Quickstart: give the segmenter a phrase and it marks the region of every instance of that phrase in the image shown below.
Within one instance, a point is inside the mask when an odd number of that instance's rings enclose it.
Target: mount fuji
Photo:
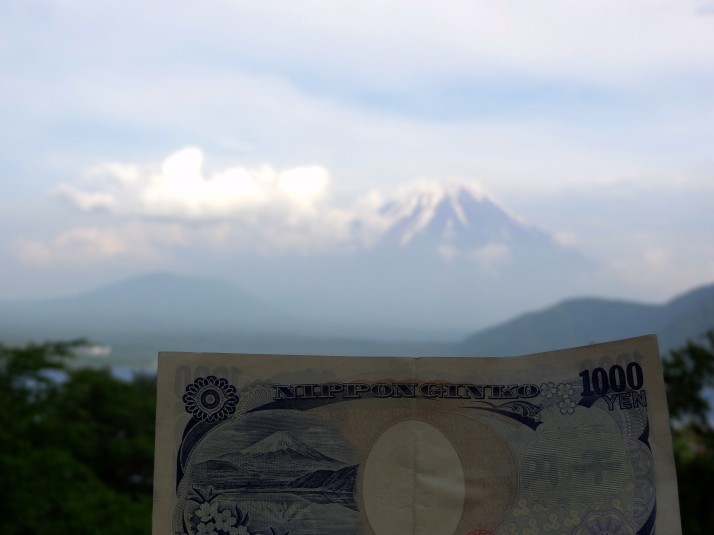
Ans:
[[[288,431],[278,431],[250,446],[244,449],[239,453],[243,456],[262,457],[269,456],[279,456],[288,457],[294,460],[309,460],[336,463],[336,460],[329,457],[310,447],[292,433]]]
[[[495,242],[541,242],[549,240],[546,234],[529,225],[494,202],[477,186],[465,184],[443,184],[431,182],[418,185],[407,191],[398,199],[386,202],[380,209],[380,214],[391,222],[382,239],[382,243],[404,247],[412,247],[427,244],[448,244],[461,249],[476,248]]]
[[[452,261],[459,257],[469,257],[483,268],[492,271],[498,271],[521,261],[531,265],[536,260],[567,260],[565,267],[577,264],[581,268],[594,266],[593,262],[577,251],[559,244],[552,236],[525,221],[493,200],[479,187],[473,184],[424,182],[405,191],[397,198],[384,203],[379,210],[380,215],[386,222],[385,229],[377,240],[378,247],[400,250],[418,250],[423,254],[433,253],[447,261]]]
[[[194,473],[197,482],[227,488],[282,488],[295,481],[298,486],[304,488],[311,485],[315,488],[327,484],[336,485],[331,480],[337,474],[349,474],[349,472],[339,472],[349,465],[323,454],[313,448],[289,431],[278,431],[239,451],[227,453],[218,458],[201,463],[196,466]]]
[[[283,310],[299,317],[334,325],[351,325],[351,331],[341,331],[335,326],[335,334],[401,336],[422,335],[426,337],[449,336],[507,319],[520,311],[544,306],[556,300],[587,292],[584,287],[593,280],[598,265],[576,250],[560,244],[552,236],[512,214],[475,186],[464,184],[421,183],[385,202],[371,215],[355,222],[355,228],[370,233],[369,245],[306,255],[297,254],[247,259],[240,266],[253,283],[252,290],[269,302],[280,302]]]

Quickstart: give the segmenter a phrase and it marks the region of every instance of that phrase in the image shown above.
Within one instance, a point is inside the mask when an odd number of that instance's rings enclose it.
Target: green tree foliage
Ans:
[[[714,500],[712,492],[714,488],[714,429],[712,425],[712,412],[707,395],[714,386],[714,329],[706,335],[703,343],[689,342],[682,348],[672,351],[668,358],[664,360],[664,371],[670,414],[673,424],[673,436],[675,459],[677,467],[681,514],[684,535],[711,535],[714,531]]]
[[[20,348],[0,346],[0,469],[3,483],[0,487],[0,533],[7,535],[34,533],[69,534],[85,533],[118,534],[150,533],[155,401],[155,380],[140,376],[127,383],[114,377],[107,370],[73,369],[68,364],[68,359],[78,342],[33,344]]]

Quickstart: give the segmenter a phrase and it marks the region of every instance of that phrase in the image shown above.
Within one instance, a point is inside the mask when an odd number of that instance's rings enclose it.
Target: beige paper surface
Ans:
[[[676,479],[660,359],[654,335],[610,343],[513,358],[461,358],[327,357],[162,353],[159,360],[155,487],[153,534],[404,535],[530,535],[551,534],[590,535],[681,534]]]

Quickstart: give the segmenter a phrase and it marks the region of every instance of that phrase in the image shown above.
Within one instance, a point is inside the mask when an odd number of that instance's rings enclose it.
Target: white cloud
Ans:
[[[15,250],[16,255],[27,264],[52,268],[58,264],[78,266],[105,264],[119,258],[129,256],[142,259],[148,263],[160,259],[161,255],[143,226],[135,223],[124,226],[114,227],[102,227],[84,226],[71,228],[63,231],[53,238],[48,240],[25,239],[16,241]],[[171,240],[171,234],[163,234],[163,240]]]
[[[140,176],[140,171],[137,166],[124,164],[117,162],[108,162],[91,167],[85,171],[84,176],[90,180],[102,180],[109,177],[113,180],[129,184],[136,182]]]
[[[62,184],[55,190],[58,194],[67,198],[75,205],[83,211],[89,211],[101,209],[108,210],[112,210],[115,206],[115,199],[110,193],[102,192],[87,192],[79,190],[67,185]]]
[[[16,253],[26,264],[50,266],[57,263],[82,264],[93,264],[106,259],[114,257],[126,249],[125,245],[112,230],[104,235],[95,229],[81,228],[83,229],[72,229],[61,233],[49,242],[34,240],[20,241],[16,246]]]
[[[286,171],[279,176],[277,182],[277,188],[297,205],[302,206],[308,209],[312,209],[318,201],[322,200],[326,195],[329,182],[329,176],[327,172],[324,168],[318,166],[294,168]]]
[[[287,223],[299,224],[303,218],[315,217],[319,205],[327,198],[330,181],[329,173],[322,166],[304,166],[278,171],[267,165],[252,169],[244,167],[231,167],[207,177],[203,176],[204,154],[199,148],[189,147],[180,150],[166,158],[158,171],[147,169],[141,171],[138,166],[110,164],[93,167],[85,176],[92,177],[91,191],[62,183],[56,191],[82,210],[104,209],[116,214],[184,219],[254,219],[262,212],[281,215]],[[104,180],[96,180],[101,174]]]
[[[377,207],[358,201],[353,209],[338,208],[331,202],[329,173],[324,167],[317,165],[289,167],[279,171],[268,165],[254,167],[228,166],[207,176],[204,171],[204,154],[198,147],[187,147],[170,155],[159,165],[101,164],[84,173],[84,182],[76,185],[63,184],[53,190],[83,212],[103,211],[134,223],[114,234],[108,229],[75,229],[62,234],[51,241],[24,243],[21,255],[28,261],[43,262],[83,244],[92,249],[96,258],[128,254],[134,239],[142,235],[136,243],[145,245],[143,255],[156,245],[166,245],[167,241],[162,234],[169,229],[175,237],[168,245],[195,246],[270,251],[289,249],[312,250],[337,244],[350,244],[352,239],[365,237],[371,226],[360,229],[361,237],[353,235],[352,225],[358,215],[368,217]]]

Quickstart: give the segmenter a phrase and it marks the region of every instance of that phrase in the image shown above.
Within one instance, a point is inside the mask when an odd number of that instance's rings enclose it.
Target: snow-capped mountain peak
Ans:
[[[256,456],[266,455],[284,452],[315,460],[320,460],[335,461],[307,445],[295,435],[288,431],[277,431],[241,451],[241,455]]]
[[[401,246],[407,246],[422,238],[430,242],[451,243],[467,247],[479,247],[491,243],[511,242],[519,236],[533,235],[534,229],[515,216],[499,206],[476,184],[468,183],[457,183],[421,182],[399,193],[394,201],[386,203],[381,209],[382,216],[388,220],[388,228],[385,234],[386,243],[396,243]]]

